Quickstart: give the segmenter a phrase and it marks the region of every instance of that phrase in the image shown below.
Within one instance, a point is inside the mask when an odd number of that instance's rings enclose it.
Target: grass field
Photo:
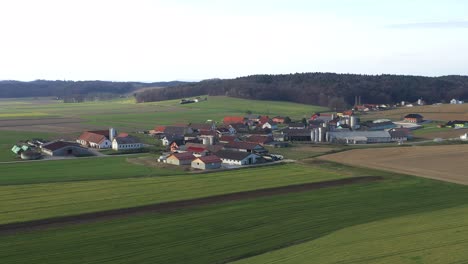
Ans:
[[[345,177],[351,174],[339,173],[331,170],[321,169],[315,166],[286,164],[288,165],[281,165],[248,169],[205,174],[197,174],[157,177],[134,178],[114,180],[103,180],[17,185],[0,186],[0,224],[41,219],[52,217],[70,215],[143,205],[162,202],[180,200],[265,188],[320,181]],[[83,179],[89,174],[86,170],[77,170],[75,177]],[[96,175],[114,177],[114,176],[99,169]],[[25,169],[23,174],[28,181],[31,177],[31,172]],[[51,171],[54,167],[53,162],[47,162]],[[62,170],[74,168],[70,164]],[[55,177],[59,177],[64,174],[56,172]],[[127,177],[135,175],[127,171]],[[123,161],[117,158],[112,162],[119,162]],[[103,158],[102,160],[108,160],[111,158]],[[141,169],[148,169],[142,165]]]
[[[97,223],[56,228],[0,237],[0,253],[3,263],[221,263],[243,259],[244,263],[437,263],[446,258],[452,262],[466,260],[468,256],[466,235],[468,228],[466,217],[468,192],[468,187],[408,176],[387,176],[386,181],[323,189],[302,193],[280,195],[247,201],[234,202],[179,211],[119,219]],[[373,174],[380,174],[375,171],[366,171]]]
[[[319,159],[373,168],[409,174],[468,185],[468,163],[465,161],[468,156],[468,148],[466,144],[460,145],[424,146],[385,148],[364,149],[354,150],[323,156]]]

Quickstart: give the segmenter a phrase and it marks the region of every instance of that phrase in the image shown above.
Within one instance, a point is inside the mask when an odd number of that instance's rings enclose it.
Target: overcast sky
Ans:
[[[468,1],[460,0],[314,0],[216,0],[177,0],[171,1],[139,0],[0,0],[0,79],[30,80],[39,79],[141,81],[196,80],[211,78],[232,78],[245,75],[266,73],[327,72],[377,74],[385,73],[435,76],[454,74],[468,75]]]

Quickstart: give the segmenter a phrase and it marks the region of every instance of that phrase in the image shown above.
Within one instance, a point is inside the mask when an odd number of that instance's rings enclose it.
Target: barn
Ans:
[[[85,155],[89,155],[91,154],[87,148],[83,148],[78,144],[73,142],[61,141],[56,141],[48,143],[42,145],[41,148],[42,152],[47,155],[52,156],[69,156],[71,155],[76,156]]]
[[[180,166],[181,165],[191,165],[191,163],[196,157],[191,153],[185,152],[187,153],[176,153],[172,154],[166,159],[166,163]]]
[[[194,168],[203,170],[212,169],[216,169],[221,168],[222,160],[218,157],[214,155],[209,155],[211,156],[205,156],[196,158],[196,159],[191,162],[191,166]]]
[[[235,151],[221,150],[223,151],[219,151],[215,154],[223,161],[221,162],[225,164],[236,165],[246,165],[255,164],[260,157],[261,156],[252,153]]]

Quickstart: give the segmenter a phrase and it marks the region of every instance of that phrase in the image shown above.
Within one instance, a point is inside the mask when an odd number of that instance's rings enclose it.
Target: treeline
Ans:
[[[333,108],[342,108],[354,105],[355,96],[361,96],[361,103],[382,103],[389,104],[404,101],[414,102],[421,98],[429,103],[448,101],[453,98],[468,99],[468,77],[462,76],[427,77],[417,76],[395,75],[366,75],[323,73],[297,73],[282,75],[255,75],[233,79],[215,79],[181,85],[167,89],[150,90],[138,93],[136,97],[138,102],[156,101],[203,95],[223,95],[242,98],[264,100],[278,100],[325,106]]]
[[[38,97],[51,96],[63,98],[80,98],[89,97],[95,94],[126,94],[141,88],[150,87],[166,87],[180,85],[186,83],[177,81],[169,82],[141,83],[139,82],[120,82],[98,81],[57,81],[37,80],[29,82],[11,81],[0,81],[0,98],[33,97]]]

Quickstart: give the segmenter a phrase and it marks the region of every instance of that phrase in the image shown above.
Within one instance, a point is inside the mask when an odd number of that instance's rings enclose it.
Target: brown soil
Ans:
[[[396,172],[451,182],[461,184],[468,185],[468,162],[465,161],[468,156],[468,145],[446,145],[444,146],[417,146],[409,147],[379,148],[352,150],[320,157],[320,159],[356,166],[360,166]]]
[[[47,229],[50,228],[107,220],[111,220],[131,216],[141,215],[149,213],[160,213],[177,211],[178,210],[228,202],[252,199],[277,195],[302,192],[332,187],[361,183],[375,182],[384,179],[379,176],[362,176],[321,182],[287,186],[249,191],[214,196],[181,201],[168,202],[143,206],[82,214],[80,215],[60,217],[19,223],[15,223],[0,225],[0,235],[13,234],[21,232]]]

